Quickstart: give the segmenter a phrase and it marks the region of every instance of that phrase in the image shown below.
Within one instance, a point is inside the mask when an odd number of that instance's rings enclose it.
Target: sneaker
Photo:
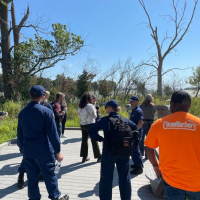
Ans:
[[[90,160],[90,158],[88,157],[84,158],[82,158],[82,163],[83,163]]]
[[[19,189],[23,189],[25,187],[24,182],[24,173],[19,173],[18,180],[17,179],[17,184]]]
[[[51,199],[54,200],[69,200],[69,195],[67,193],[66,195],[60,198],[59,197],[55,199]]]
[[[143,173],[143,168],[142,167],[138,167],[136,168],[135,168],[131,171],[130,172],[131,174],[138,175]]]
[[[101,157],[97,159],[97,163],[100,163],[101,161]]]
[[[68,138],[63,134],[59,137],[62,138]]]

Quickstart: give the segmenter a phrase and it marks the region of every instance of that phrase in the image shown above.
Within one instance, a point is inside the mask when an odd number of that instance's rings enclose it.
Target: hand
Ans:
[[[65,112],[63,111],[61,113],[63,117],[65,114]]]
[[[7,116],[8,116],[8,112],[4,112],[4,115]]]
[[[56,154],[56,159],[59,163],[60,162],[63,160],[63,156],[61,152],[60,152]]]
[[[3,120],[5,118],[1,117],[0,116],[0,120]]]
[[[162,177],[161,170],[160,172],[159,166],[154,166],[156,167],[153,167],[155,172],[158,179],[161,179]]]

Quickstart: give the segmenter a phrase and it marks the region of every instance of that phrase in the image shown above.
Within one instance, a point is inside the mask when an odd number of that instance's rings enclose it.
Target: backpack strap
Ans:
[[[114,127],[115,125],[118,120],[118,118],[115,118],[107,116],[107,117],[109,121],[109,125],[108,129],[110,132],[111,128],[111,122]]]
[[[120,120],[124,123],[126,118],[122,116],[120,116]]]
[[[108,117],[109,120],[114,123],[118,120],[118,118]]]

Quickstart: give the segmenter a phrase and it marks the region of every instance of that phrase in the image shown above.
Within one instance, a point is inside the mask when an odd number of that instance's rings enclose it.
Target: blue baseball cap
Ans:
[[[32,95],[33,94],[35,96],[39,97],[45,94],[46,90],[40,85],[35,85],[31,87],[30,94]]]
[[[139,101],[139,99],[137,95],[133,95],[130,99],[127,100],[129,101]]]
[[[119,106],[118,102],[113,99],[112,99],[106,103],[102,103],[102,105],[109,106],[115,109],[118,107],[119,107]]]

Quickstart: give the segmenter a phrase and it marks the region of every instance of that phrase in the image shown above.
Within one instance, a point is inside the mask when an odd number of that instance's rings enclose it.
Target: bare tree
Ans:
[[[164,82],[163,80],[163,89],[165,90],[164,94],[165,92],[165,95],[170,96],[173,92],[180,90],[184,90],[183,89],[186,85],[187,83],[186,78],[181,77],[178,75],[174,73],[171,76],[170,74],[170,78],[165,80]],[[168,92],[170,95],[167,95]],[[171,92],[171,93],[169,92],[170,90]]]
[[[116,84],[112,84],[111,91],[112,89],[112,98],[116,98],[116,96],[120,96],[123,101],[125,102],[130,94],[132,94],[134,90],[138,87],[139,83],[143,83],[146,84],[150,77],[147,77],[144,73],[144,71],[142,74],[143,69],[135,66],[132,61],[131,58],[129,58],[124,62],[120,60],[116,63],[109,69],[100,76],[99,83],[99,88],[106,82],[111,81],[109,82],[114,83]]]
[[[82,70],[82,71],[86,70],[88,73],[97,74],[100,72],[100,68],[101,68],[99,61],[95,59],[89,58],[87,58],[86,62],[82,63],[80,67]]]
[[[99,84],[99,88],[101,88],[104,83],[105,82],[111,78],[112,77],[117,77],[118,71],[119,71],[121,66],[117,65],[114,64],[113,66],[106,71],[100,74],[98,74],[97,81]]]
[[[145,61],[144,61],[138,66],[144,65],[149,66],[154,68],[157,76],[157,93],[162,96],[162,77],[169,72],[173,71],[174,70],[180,70],[180,68],[172,68],[165,71],[163,69],[163,64],[164,60],[171,51],[175,49],[176,46],[180,43],[187,32],[192,22],[196,8],[198,1],[199,0],[194,0],[194,5],[191,16],[188,23],[186,25],[185,20],[185,14],[187,6],[187,2],[188,1],[184,0],[183,10],[179,14],[178,9],[179,0],[172,0],[172,7],[174,11],[174,16],[170,15],[163,15],[166,17],[175,24],[174,36],[169,36],[167,30],[165,37],[161,40],[163,41],[159,41],[158,36],[158,29],[156,25],[155,28],[153,28],[150,15],[149,14],[146,8],[145,4],[143,0],[138,0],[143,9],[147,16],[148,20],[148,23],[144,22],[151,31],[151,37],[152,37],[154,41],[156,46],[157,52],[153,54],[152,55],[149,60]],[[165,50],[163,50],[163,45],[167,40],[170,41]]]

